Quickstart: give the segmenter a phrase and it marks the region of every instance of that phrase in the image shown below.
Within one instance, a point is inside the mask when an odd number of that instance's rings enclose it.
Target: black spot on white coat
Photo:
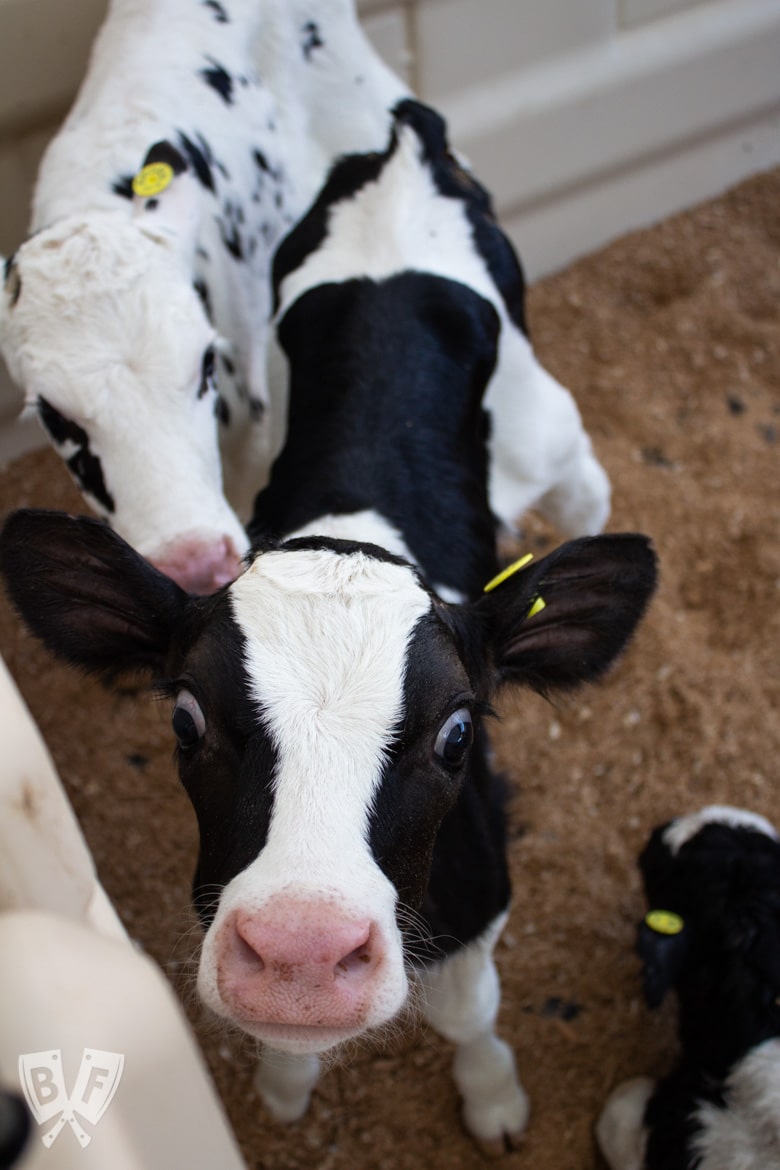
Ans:
[[[233,79],[224,66],[213,58],[207,57],[208,66],[198,72],[203,79],[222,99],[228,107],[233,104]]]
[[[319,26],[314,20],[305,23],[302,30],[302,38],[301,45],[304,58],[310,62],[316,49],[324,47],[324,43]]]
[[[42,423],[56,445],[62,447],[73,443],[77,450],[64,456],[66,464],[79,485],[88,494],[109,513],[115,512],[115,502],[105,483],[102,466],[99,458],[91,452],[88,434],[80,425],[66,418],[43,397],[39,396],[37,403],[38,412]]]
[[[229,23],[229,15],[224,5],[218,0],[202,0],[204,6],[212,11],[214,20],[218,23],[226,24]]]

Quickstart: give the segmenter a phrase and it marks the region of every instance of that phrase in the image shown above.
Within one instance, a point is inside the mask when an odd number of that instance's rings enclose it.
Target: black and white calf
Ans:
[[[112,0],[75,106],[44,156],[35,193],[30,236],[0,270],[0,352],[92,507],[137,549],[190,590],[207,592],[235,576],[247,545],[245,533],[222,488],[221,443],[228,496],[245,516],[267,471],[275,437],[267,416],[266,352],[270,306],[270,259],[275,245],[313,198],[333,158],[348,149],[371,149],[386,142],[390,107],[406,90],[378,58],[362,33],[349,0]],[[133,195],[132,179],[144,161],[168,167],[168,185]]]
[[[194,598],[148,564],[103,524],[53,513],[16,513],[0,538],[0,564],[17,610],[54,653],[97,674],[147,671],[172,699],[180,775],[196,810],[201,836],[193,896],[205,930],[199,970],[199,993],[213,1010],[269,1046],[256,1083],[277,1118],[301,1115],[318,1071],[318,1054],[386,1023],[404,1008],[413,971],[428,1021],[456,1045],[455,1070],[467,1126],[476,1139],[503,1148],[523,1131],[528,1109],[509,1048],[494,1033],[500,992],[492,954],[509,906],[502,785],[489,766],[484,722],[498,688],[513,683],[544,692],[570,688],[601,676],[629,640],[655,586],[655,557],[645,536],[582,537],[482,590],[498,566],[487,489],[487,428],[481,404],[499,357],[502,320],[490,297],[426,265],[426,248],[438,264],[448,205],[436,194],[436,221],[396,220],[394,151],[429,175],[429,114],[415,106],[398,111],[395,146],[384,155],[343,162],[330,180],[348,195],[338,212],[364,214],[354,181],[369,171],[378,196],[373,243],[389,260],[374,280],[345,274],[336,233],[326,236],[334,278],[289,295],[297,254],[305,271],[324,217],[304,219],[280,255],[280,339],[291,368],[288,437],[254,512],[252,554],[241,577],[210,598]],[[467,206],[459,195],[450,216],[460,222]],[[468,232],[459,241],[474,254]],[[444,231],[447,252],[457,239]]]
[[[758,814],[726,806],[710,806],[656,829],[640,859],[648,902],[653,909],[640,928],[639,949],[644,961],[645,992],[650,1006],[657,1006],[672,987],[678,994],[681,1055],[672,1073],[657,1083],[639,1077],[616,1088],[598,1122],[597,1137],[612,1170],[776,1170],[780,1165],[780,840],[774,827]]]

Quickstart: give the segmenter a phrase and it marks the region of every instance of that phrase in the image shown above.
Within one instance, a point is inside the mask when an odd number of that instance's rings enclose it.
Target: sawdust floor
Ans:
[[[634,861],[650,829],[662,820],[713,801],[749,806],[780,823],[779,608],[780,598],[780,171],[773,171],[698,209],[627,237],[530,290],[530,320],[539,357],[576,393],[590,433],[615,486],[611,529],[651,533],[662,560],[662,586],[636,643],[608,681],[554,707],[526,694],[505,698],[494,744],[512,783],[514,910],[497,955],[503,982],[501,1032],[514,1047],[533,1110],[526,1144],[504,1160],[507,1170],[592,1170],[599,1165],[592,1139],[592,1123],[611,1085],[629,1074],[663,1072],[675,1055],[672,1005],[651,1016],[640,1000],[632,938],[643,905]],[[191,985],[195,939],[187,900],[197,841],[193,815],[174,775],[168,712],[149,698],[106,692],[58,667],[20,630],[4,605],[0,614],[0,646],[51,748],[94,854],[101,877],[132,935],[160,962],[187,1003],[250,1167],[280,1170],[478,1170],[485,1162],[460,1129],[446,1043],[414,1029],[377,1050],[359,1049],[324,1076],[306,1121],[289,1129],[269,1122],[251,1091],[252,1050],[234,1036],[211,1032],[194,1005]],[[81,508],[56,457],[48,451],[21,458],[0,476],[0,512],[21,504]],[[524,545],[543,548],[544,532],[531,520]]]

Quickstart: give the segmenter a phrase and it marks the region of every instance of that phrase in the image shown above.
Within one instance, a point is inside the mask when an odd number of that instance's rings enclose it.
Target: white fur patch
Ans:
[[[403,712],[403,684],[408,643],[418,621],[430,608],[430,598],[409,568],[354,554],[302,550],[262,553],[230,589],[234,617],[246,640],[245,667],[259,716],[272,736],[278,753],[273,808],[267,841],[259,857],[227,885],[203,946],[199,984],[204,999],[219,1010],[215,944],[222,922],[237,908],[258,911],[283,891],[287,896],[327,898],[347,914],[366,916],[378,925],[387,947],[385,970],[365,1026],[383,1022],[400,1008],[407,992],[401,938],[395,923],[396,892],[371,855],[367,837],[369,818],[390,740]]]
[[[708,1104],[702,1105],[697,1112],[697,1119],[701,1127],[694,1140],[694,1150],[702,1160],[696,1163],[702,1170],[776,1170],[780,1165],[780,1040],[772,1039],[755,1048],[734,1068],[724,1084],[725,1109]]]
[[[668,826],[663,835],[663,841],[673,855],[677,854],[684,844],[693,838],[708,824],[720,824],[732,828],[743,828],[764,834],[774,840],[778,840],[778,833],[769,821],[761,815],[745,810],[729,806],[711,805],[703,808],[697,812],[676,819]]]
[[[475,248],[463,201],[442,196],[435,187],[428,165],[421,160],[419,139],[411,127],[400,126],[398,146],[376,180],[365,184],[352,198],[335,204],[328,213],[328,234],[318,249],[308,255],[302,265],[283,279],[280,291],[280,317],[304,292],[325,283],[364,277],[379,281],[405,271],[422,271],[466,284],[495,305],[503,313],[503,303],[483,261]]]
[[[331,514],[322,516],[287,535],[287,539],[291,539],[309,536],[322,536],[356,542],[373,544],[396,556],[402,557],[411,562],[414,560],[398,530],[389,521],[373,510],[366,510],[357,513]]]
[[[643,1170],[648,1135],[644,1123],[645,1110],[655,1088],[655,1082],[645,1077],[637,1077],[622,1083],[611,1093],[596,1124],[595,1131],[599,1147],[611,1170]]]

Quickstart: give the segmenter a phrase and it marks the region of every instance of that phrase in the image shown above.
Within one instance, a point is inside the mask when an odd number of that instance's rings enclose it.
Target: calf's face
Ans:
[[[91,506],[144,555],[192,592],[209,592],[235,576],[248,543],[242,527],[223,495],[215,410],[218,406],[214,369],[215,337],[191,280],[190,235],[175,223],[181,192],[171,192],[169,207],[137,208],[132,220],[119,213],[70,218],[31,237],[8,263],[0,300],[0,347],[11,372]],[[175,183],[194,182],[185,173]]]
[[[0,561],[13,601],[32,630],[59,656],[103,675],[141,669],[155,675],[171,698],[180,774],[198,816],[201,839],[194,898],[206,931],[199,971],[200,994],[213,1009],[279,1050],[320,1051],[392,1018],[406,997],[404,938],[399,922],[422,904],[438,827],[469,780],[479,720],[497,686],[514,681],[541,690],[573,686],[601,674],[626,643],[654,587],[654,557],[643,536],[605,537],[573,542],[515,574],[472,604],[447,605],[428,589],[410,564],[370,545],[312,538],[257,554],[239,579],[209,599],[189,597],[98,522],[55,514],[22,512],[10,517],[0,541]]]

